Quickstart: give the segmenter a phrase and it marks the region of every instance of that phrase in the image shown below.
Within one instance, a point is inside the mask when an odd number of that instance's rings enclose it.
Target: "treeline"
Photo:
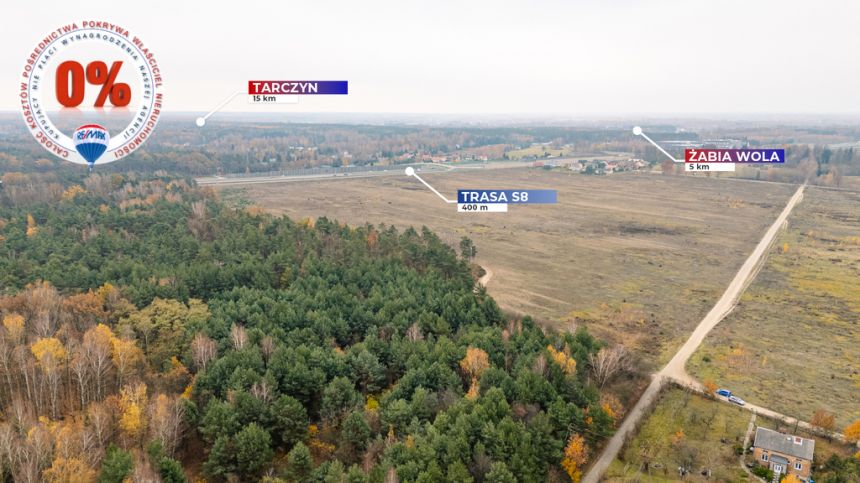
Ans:
[[[161,170],[184,175],[201,176],[222,173],[249,173],[330,165],[361,165],[398,162],[398,157],[408,154],[444,155],[487,146],[528,146],[533,142],[576,143],[604,143],[630,136],[628,131],[553,127],[474,127],[379,126],[323,124],[224,122],[212,121],[202,130],[191,121],[162,120],[153,136],[145,145],[122,162],[98,167],[99,172],[113,173],[133,169],[138,172],[151,173]],[[32,138],[18,119],[0,122],[0,172],[51,172],[64,169],[73,170],[68,164],[49,155]]]
[[[528,318],[509,320],[482,290],[475,290],[469,265],[427,229],[400,231],[386,226],[348,227],[324,218],[299,222],[270,216],[257,209],[228,209],[213,192],[197,189],[180,179],[131,177],[118,175],[95,175],[72,185],[61,179],[47,202],[28,189],[39,182],[27,174],[0,189],[0,317],[0,398],[5,416],[0,424],[0,473],[14,481],[150,481],[221,480],[350,481],[540,481],[578,478],[596,446],[610,434],[622,410],[615,398],[601,395],[594,383],[604,348],[584,331],[559,334],[541,328]]]
[[[849,148],[841,149],[832,149],[822,146],[793,145],[786,148],[786,161],[784,166],[738,165],[738,177],[778,182],[799,183],[807,182],[811,184],[830,187],[841,187],[844,176],[860,176],[860,149]]]

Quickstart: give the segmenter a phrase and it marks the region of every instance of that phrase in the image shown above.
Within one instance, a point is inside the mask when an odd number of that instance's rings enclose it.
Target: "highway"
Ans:
[[[740,296],[758,272],[778,232],[785,225],[789,215],[797,203],[802,200],[805,184],[798,188],[776,220],[765,233],[748,258],[741,267],[713,308],[708,312],[685,343],[662,370],[652,376],[650,384],[613,436],[608,442],[599,457],[593,464],[582,480],[583,483],[598,483],[612,462],[616,458],[624,443],[638,425],[640,420],[654,404],[664,385],[670,379],[684,381],[687,385],[696,384],[685,371],[686,363],[710,331],[726,316],[733,310]],[[767,414],[763,408],[758,408],[763,416]]]
[[[283,175],[248,175],[212,176],[196,178],[196,182],[201,186],[224,185],[243,185],[328,180],[345,180],[376,177],[393,176],[405,176],[404,171],[407,165],[394,165],[381,170],[363,171],[359,168],[346,174],[345,172],[315,174],[308,170],[309,174]],[[488,169],[501,169],[522,168],[532,165],[528,162],[491,162],[479,164],[466,164],[453,166],[445,164],[432,164],[428,163],[411,165],[421,174],[435,173],[439,174],[460,171]]]

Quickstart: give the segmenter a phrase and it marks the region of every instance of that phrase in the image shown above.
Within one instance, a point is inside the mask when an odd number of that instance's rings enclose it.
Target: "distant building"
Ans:
[[[575,161],[568,165],[568,169],[571,171],[575,172],[579,172],[583,170],[584,169],[584,165],[580,162],[579,161]]]
[[[759,465],[767,467],[773,471],[775,475],[793,474],[804,482],[808,482],[810,478],[815,444],[814,440],[778,432],[765,428],[757,427],[754,442],[754,458]]]
[[[704,140],[667,140],[661,141],[661,145],[679,149],[705,148],[712,149],[738,149],[747,147],[748,143],[742,140],[734,139],[708,139]]]

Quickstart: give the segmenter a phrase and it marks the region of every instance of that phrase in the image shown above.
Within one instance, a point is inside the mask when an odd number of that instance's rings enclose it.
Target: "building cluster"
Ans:
[[[640,171],[648,169],[649,164],[642,159],[636,158],[618,159],[607,159],[579,160],[564,159],[541,161],[536,161],[532,163],[532,167],[541,167],[549,169],[554,168],[564,168],[577,173],[600,175],[607,175],[618,172],[633,171]]]
[[[736,139],[707,139],[705,140],[675,140],[661,141],[660,143],[665,146],[680,149],[739,149],[748,147],[749,143],[745,141]]]

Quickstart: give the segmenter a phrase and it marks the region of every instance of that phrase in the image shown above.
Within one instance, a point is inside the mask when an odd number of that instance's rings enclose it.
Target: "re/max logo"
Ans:
[[[77,133],[77,139],[80,140],[88,139],[105,140],[106,137],[104,132],[91,130],[89,131],[83,131]]]

